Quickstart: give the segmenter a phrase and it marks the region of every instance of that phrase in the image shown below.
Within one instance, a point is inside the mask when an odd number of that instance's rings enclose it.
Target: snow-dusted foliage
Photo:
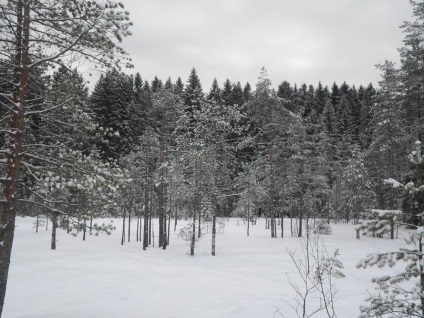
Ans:
[[[398,210],[383,210],[373,209],[368,213],[364,213],[365,219],[359,221],[359,223],[356,227],[356,231],[361,231],[365,235],[370,234],[380,237],[385,234],[393,232],[394,228],[394,224],[400,222],[402,219],[402,211]]]
[[[406,242],[412,247],[404,248],[397,251],[371,254],[357,264],[358,268],[393,266],[400,262],[405,263],[404,270],[392,276],[389,275],[382,277],[372,279],[376,286],[376,292],[371,294],[367,300],[368,304],[361,307],[361,318],[376,317],[424,317],[424,274],[423,241],[424,227],[419,227],[415,226],[415,230],[412,230]],[[378,218],[375,222],[369,224],[365,223],[363,228],[369,231],[374,229],[375,233],[384,233],[387,229],[388,224],[391,223],[393,229],[393,223],[399,219],[401,215],[400,211],[372,210],[374,215]],[[421,151],[421,142],[416,142],[415,147],[417,148],[408,156],[409,160],[416,168],[416,173],[422,170],[423,158]],[[403,186],[404,190],[411,195],[424,190],[424,186],[411,181]],[[394,179],[387,179],[386,183],[397,189],[402,185]],[[409,282],[413,283],[412,288]]]
[[[314,234],[323,235],[328,235],[332,234],[332,229],[331,225],[322,220],[318,220],[315,224],[315,225],[312,231]]]
[[[364,212],[365,209],[370,208],[372,198],[371,183],[365,164],[363,154],[357,146],[353,151],[352,157],[348,162],[342,173],[341,186],[341,192],[343,197],[343,201],[340,208],[343,210],[343,214],[345,215],[347,220],[353,218],[356,222],[359,218],[360,214]]]

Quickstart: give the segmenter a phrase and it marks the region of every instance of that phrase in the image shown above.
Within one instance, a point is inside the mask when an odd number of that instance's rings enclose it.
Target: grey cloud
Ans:
[[[144,78],[151,80],[156,75],[163,79],[180,76],[185,80],[192,67],[196,67],[206,91],[215,76],[221,84],[227,77],[234,81],[256,83],[260,68],[266,67],[275,87],[283,80],[299,84],[303,82],[315,84],[319,81],[326,85],[344,81],[357,85],[372,82],[376,84],[380,77],[374,65],[389,60],[398,60],[397,50],[402,44],[402,34],[399,28],[403,21],[411,18],[411,8],[406,0],[325,0],[321,1],[225,0],[206,1],[200,0],[154,0],[123,0],[134,22],[133,37],[125,39],[123,45],[129,52],[134,60],[135,70],[140,72]]]

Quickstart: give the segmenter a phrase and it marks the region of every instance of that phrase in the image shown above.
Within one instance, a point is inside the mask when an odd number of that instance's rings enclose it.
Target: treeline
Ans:
[[[406,183],[422,177],[403,160],[413,146],[413,142],[422,138],[423,72],[420,25],[408,22],[403,26],[406,35],[399,69],[390,61],[380,65],[382,79],[377,89],[370,85],[356,87],[347,83],[335,83],[330,87],[321,85],[293,84],[283,81],[274,89],[263,68],[255,85],[226,79],[222,84],[215,79],[210,89],[204,89],[196,70],[192,69],[187,79],[143,79],[139,72],[127,75],[112,67],[103,73],[90,94],[79,71],[63,65],[52,73],[48,67],[32,67],[28,75],[24,138],[20,178],[18,185],[20,214],[49,213],[55,226],[64,226],[68,231],[93,230],[94,225],[86,225],[95,217],[111,215],[137,218],[137,240],[143,240],[145,249],[151,240],[151,217],[159,217],[159,245],[165,248],[168,243],[171,217],[193,218],[193,236],[201,236],[201,222],[219,216],[241,216],[262,215],[268,218],[272,237],[277,237],[276,219],[288,215],[294,221],[291,235],[302,235],[303,227],[311,217],[357,222],[370,208],[401,209],[416,223],[423,204],[422,196],[404,197],[383,184],[383,179],[391,177]],[[6,60],[2,60],[0,72],[3,79],[0,86],[0,120],[4,124],[11,119],[10,92],[13,88],[13,71]],[[6,158],[10,147],[11,131],[1,130],[0,137],[1,154]],[[99,230],[109,230],[108,226],[98,226]]]

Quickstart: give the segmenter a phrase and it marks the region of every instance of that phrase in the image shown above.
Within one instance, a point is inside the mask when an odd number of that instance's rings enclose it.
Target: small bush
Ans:
[[[330,225],[331,224],[326,223],[323,221],[317,221],[314,230],[313,228],[313,232],[314,234],[325,235],[329,235],[332,233],[332,229]]]

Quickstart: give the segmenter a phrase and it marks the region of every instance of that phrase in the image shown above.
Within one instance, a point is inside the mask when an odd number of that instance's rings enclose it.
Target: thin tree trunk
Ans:
[[[126,214],[126,210],[124,206],[123,211],[123,215],[122,232],[121,241],[121,245],[124,245],[125,239],[125,228]]]
[[[128,242],[130,242],[131,228],[131,203],[130,206],[128,208]]]
[[[300,207],[299,216],[299,222],[298,237],[302,237],[302,229],[303,213],[303,204],[301,208]]]
[[[170,231],[171,217],[171,213],[169,210],[168,217],[167,232],[167,245],[169,245],[170,237]]]
[[[281,238],[285,237],[284,236],[284,214],[282,214],[281,217]]]
[[[146,155],[146,162],[145,164],[146,166],[144,186],[144,216],[143,237],[143,250],[146,250],[150,242],[149,241],[149,231],[148,227],[149,221],[149,192],[148,175],[148,171],[147,167],[148,161],[148,155]]]
[[[139,236],[140,224],[140,210],[138,209],[137,217],[136,228],[136,242],[140,241],[139,240]]]
[[[170,239],[170,229],[172,213],[172,178],[170,182],[169,193],[169,200],[168,217],[168,223],[167,228],[168,226],[167,233],[167,245],[169,245]]]
[[[212,233],[212,256],[215,256],[216,244],[216,215],[213,215]]]
[[[57,214],[55,213],[53,213],[52,218],[52,226],[51,243],[51,250],[55,250],[56,248],[56,238],[57,220]]]
[[[193,219],[192,232],[192,236],[190,248],[190,255],[193,256],[194,256],[194,252],[196,237],[196,232],[195,234],[196,228],[196,214],[194,210],[193,215]]]
[[[154,235],[153,231],[154,231],[153,227],[152,227],[153,209],[153,183],[151,178],[149,178],[149,184],[150,194],[149,198],[150,202],[149,207],[149,245],[151,245],[152,243],[152,239]],[[154,242],[153,241],[153,246],[154,246]]]
[[[175,217],[174,228],[174,232],[175,232],[177,227],[178,213],[178,205],[176,205],[175,208],[175,212],[174,219]]]
[[[198,215],[198,234],[197,232],[198,238],[201,238],[201,212],[199,208]]]
[[[87,221],[86,217],[84,217],[83,222],[83,241],[85,241],[86,237],[86,235]]]
[[[93,217],[92,215],[90,218],[90,236],[92,232]]]
[[[247,212],[247,236],[249,236],[250,226],[250,204],[248,201]]]

